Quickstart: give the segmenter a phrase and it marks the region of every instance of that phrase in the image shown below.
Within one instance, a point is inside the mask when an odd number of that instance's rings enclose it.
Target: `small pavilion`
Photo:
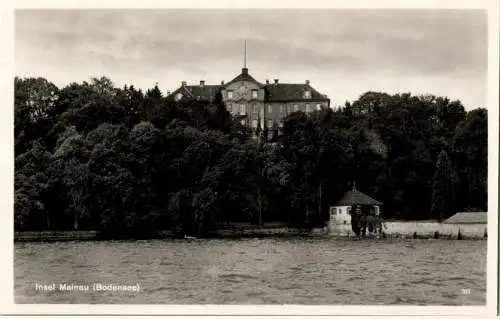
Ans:
[[[355,184],[354,184],[353,188],[344,194],[344,195],[335,205],[330,207],[330,222],[333,222],[335,224],[350,224],[351,220],[351,208],[354,206],[359,213],[364,215],[379,216],[380,214],[380,207],[384,204],[357,190]]]

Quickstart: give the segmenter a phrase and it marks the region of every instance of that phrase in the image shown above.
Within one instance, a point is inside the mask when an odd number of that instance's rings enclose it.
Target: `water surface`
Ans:
[[[198,240],[101,241],[91,242],[15,243],[15,303],[61,303],[176,304],[288,304],[345,305],[409,304],[414,305],[486,305],[486,241],[418,240],[367,240],[353,241],[338,239],[316,239],[295,238],[291,239]],[[40,291],[35,289],[35,284],[62,283],[88,285],[95,283],[122,285],[140,285],[140,292],[64,291]],[[470,289],[470,294],[464,294],[462,289]]]

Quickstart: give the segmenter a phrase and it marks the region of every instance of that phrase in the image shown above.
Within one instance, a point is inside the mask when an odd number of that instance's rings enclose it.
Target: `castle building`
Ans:
[[[271,84],[268,79],[263,83],[256,80],[250,75],[246,66],[246,41],[245,44],[245,51],[244,66],[240,74],[227,83],[222,82],[218,85],[207,85],[204,81],[200,81],[198,85],[189,85],[183,81],[180,87],[174,91],[167,97],[176,101],[196,99],[211,102],[215,101],[219,94],[228,111],[245,125],[249,125],[254,129],[274,128],[281,127],[284,119],[293,112],[301,111],[307,114],[317,110],[329,108],[330,104],[330,99],[313,88],[308,80],[301,84],[281,83],[276,78]]]
[[[269,128],[280,126],[284,118],[294,112],[301,111],[307,114],[317,110],[329,108],[330,104],[330,99],[313,88],[307,79],[303,84],[280,83],[276,78],[272,84],[267,79],[264,85],[253,78],[245,67],[242,72],[229,82],[218,85],[207,85],[204,81],[200,81],[199,85],[189,85],[183,81],[180,87],[171,93],[168,97],[178,101],[195,99],[210,102],[216,100],[217,94],[221,94],[222,100],[230,113],[239,119],[244,124],[249,125],[255,129],[265,127]]]

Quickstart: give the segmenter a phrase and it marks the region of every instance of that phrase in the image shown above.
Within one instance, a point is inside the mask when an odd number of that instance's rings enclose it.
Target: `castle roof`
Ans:
[[[317,90],[310,86],[309,81],[303,84],[279,83],[277,79],[275,83],[269,84],[269,82],[263,84],[259,82],[248,73],[248,69],[245,67],[238,75],[226,84],[222,83],[221,85],[205,85],[203,80],[199,85],[187,85],[184,81],[182,86],[169,95],[168,98],[173,99],[177,93],[181,93],[186,99],[197,99],[211,101],[215,99],[216,94],[231,84],[238,82],[251,82],[257,84],[259,88],[264,88],[265,92],[265,102],[278,102],[309,101],[313,102],[318,101],[327,101],[329,100],[327,96],[320,93]],[[308,97],[304,96],[306,91],[311,92]]]
[[[266,100],[270,102],[276,102],[299,101],[320,101],[329,100],[326,96],[321,94],[313,88],[308,84],[306,84],[272,83],[274,84],[267,84],[265,88],[267,95]],[[310,98],[305,98],[304,93],[306,90],[311,92]]]
[[[167,97],[173,99],[177,93],[183,94],[186,98],[191,99],[197,99],[209,101],[213,101],[217,93],[220,92],[221,85],[184,85],[180,87]]]

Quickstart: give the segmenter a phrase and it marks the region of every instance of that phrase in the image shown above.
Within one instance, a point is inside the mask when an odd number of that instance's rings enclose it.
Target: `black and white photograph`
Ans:
[[[13,161],[13,296],[15,304],[218,305],[401,306],[486,306],[488,235],[489,213],[488,118],[494,107],[488,98],[488,11],[484,9],[422,8],[423,9],[367,8],[278,8],[18,9],[14,10]]]

